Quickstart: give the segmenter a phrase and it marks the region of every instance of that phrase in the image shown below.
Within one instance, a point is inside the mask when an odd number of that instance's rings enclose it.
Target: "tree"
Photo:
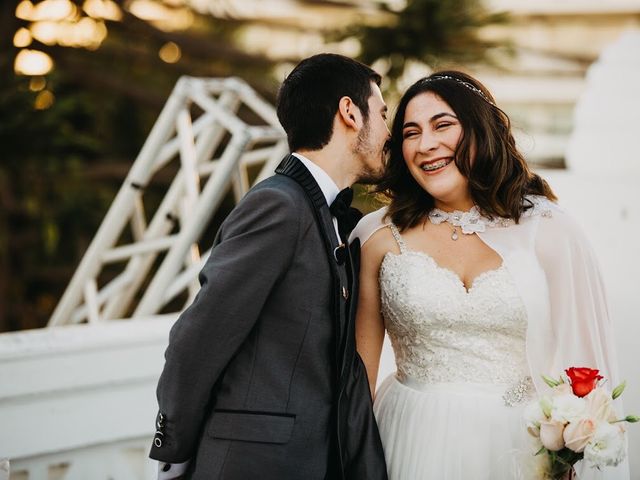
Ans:
[[[358,27],[342,33],[342,37],[354,36],[359,39],[362,46],[360,58],[365,63],[372,64],[381,59],[387,60],[388,68],[386,74],[393,86],[395,80],[402,76],[409,61],[415,61],[436,68],[445,63],[469,64],[483,62],[493,62],[492,53],[499,49],[509,49],[507,44],[483,38],[481,29],[488,26],[502,24],[508,21],[508,14],[489,12],[479,0],[408,0],[406,7],[398,12],[393,12],[386,6],[385,11],[395,19],[390,24]]]

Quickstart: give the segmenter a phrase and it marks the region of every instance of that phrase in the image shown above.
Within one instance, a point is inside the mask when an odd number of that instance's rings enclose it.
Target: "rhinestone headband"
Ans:
[[[425,78],[421,82],[426,83],[433,81],[442,80],[451,80],[469,89],[475,93],[481,96],[485,101],[494,106],[496,105],[479,89],[472,84],[466,81],[462,80],[458,78],[447,75],[437,75]]]

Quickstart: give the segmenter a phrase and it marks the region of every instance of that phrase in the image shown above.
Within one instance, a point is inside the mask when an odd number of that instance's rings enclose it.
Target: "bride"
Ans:
[[[489,91],[475,79],[461,72],[449,71],[434,74],[413,84],[401,98],[393,124],[389,164],[379,190],[391,200],[388,206],[363,218],[352,235],[362,241],[361,287],[356,325],[357,347],[366,367],[373,395],[384,335],[387,331],[396,357],[397,372],[385,380],[375,394],[374,408],[384,447],[390,479],[492,480],[540,477],[540,465],[523,420],[523,407],[533,396],[549,392],[540,375],[556,377],[570,366],[596,367],[612,386],[618,383],[611,324],[596,261],[577,224],[555,204],[555,195],[545,181],[530,171],[515,145],[507,115],[497,107]],[[604,471],[577,468],[581,479],[629,479],[628,464]]]

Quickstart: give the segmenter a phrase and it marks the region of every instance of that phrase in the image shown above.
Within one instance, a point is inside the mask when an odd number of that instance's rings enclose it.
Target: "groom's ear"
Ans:
[[[355,104],[350,97],[344,95],[339,101],[339,107],[337,112],[341,119],[347,127],[355,130],[359,130],[362,126],[362,116],[359,108]]]

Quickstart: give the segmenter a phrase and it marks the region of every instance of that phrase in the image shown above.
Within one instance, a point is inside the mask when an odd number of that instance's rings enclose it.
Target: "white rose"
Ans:
[[[528,404],[525,408],[523,412],[523,416],[525,421],[528,432],[534,437],[539,437],[540,429],[540,425],[542,422],[547,420],[539,401],[535,401]]]
[[[606,422],[600,422],[596,428],[592,439],[587,445],[584,450],[584,458],[592,467],[617,466],[626,457],[625,440],[625,432],[621,425],[617,424],[610,424]]]
[[[553,402],[551,414],[551,419],[558,422],[568,423],[579,419],[585,416],[586,410],[586,400],[571,394],[563,394],[552,398]]]

